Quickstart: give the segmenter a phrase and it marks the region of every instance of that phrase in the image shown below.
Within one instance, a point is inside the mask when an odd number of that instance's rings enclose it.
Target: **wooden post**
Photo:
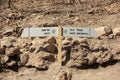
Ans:
[[[58,62],[59,66],[62,66],[62,27],[60,25],[58,28]]]

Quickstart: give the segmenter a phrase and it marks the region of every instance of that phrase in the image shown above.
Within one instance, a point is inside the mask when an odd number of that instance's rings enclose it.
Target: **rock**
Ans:
[[[65,62],[68,55],[67,56],[68,52],[69,51],[65,50],[63,51],[62,52],[62,62]]]
[[[10,47],[12,48],[6,48],[6,51],[5,52],[7,56],[13,56],[17,54],[20,54],[20,52],[19,48],[15,47]]]
[[[0,54],[5,54],[5,49],[7,48],[3,47],[0,47]]]
[[[69,37],[67,38],[66,39],[66,40],[71,41],[74,39],[70,37]]]
[[[42,22],[42,26],[45,27],[54,27],[58,26],[55,22],[51,20],[47,20],[46,22],[45,20],[43,24]]]
[[[55,53],[57,52],[57,47],[53,44],[46,44],[44,47],[44,48],[46,52]]]
[[[7,66],[11,67],[17,64],[16,63],[15,61],[10,61],[12,62],[7,63]]]
[[[75,67],[74,60],[73,61],[72,59],[68,61],[66,65],[67,67],[72,68],[74,65]]]
[[[1,57],[1,64],[2,64],[6,63],[9,59],[9,57],[5,55]]]
[[[29,54],[29,59],[26,65],[27,66],[32,66],[38,69],[45,70],[47,69],[48,64],[55,61],[54,54],[46,53],[48,52],[41,52],[43,51],[40,52],[36,54]]]
[[[13,28],[9,29],[2,34],[6,36],[11,36],[13,31]]]
[[[25,53],[24,54],[20,54],[20,59],[21,65],[25,65],[28,61],[29,57],[29,55]]]
[[[74,17],[76,18],[72,21],[75,22],[76,22],[80,20],[80,18],[78,17]]]
[[[36,46],[34,45],[30,47],[29,50],[31,53],[37,53],[44,50],[44,49],[43,45],[40,45]]]
[[[3,37],[1,40],[1,47],[9,47],[7,48],[12,47],[13,47],[13,43],[14,44],[17,42],[15,37]]]
[[[113,34],[118,35],[120,35],[120,28],[119,27],[114,29],[113,30]]]
[[[103,26],[105,27],[100,27],[95,29],[96,32],[99,37],[102,36],[107,36],[111,34],[112,34],[112,29],[109,27]]]
[[[1,47],[11,47],[13,45],[10,40],[10,38],[6,37],[4,37],[1,41]]]
[[[47,41],[47,43],[51,44],[53,44],[51,43],[56,44],[56,40],[55,37],[49,37]]]
[[[37,49],[33,46],[31,46],[29,49],[30,52],[33,52]]]
[[[32,45],[35,46],[44,45],[45,43],[45,39],[38,38],[34,38],[36,39],[32,40]]]
[[[55,80],[72,80],[72,73],[69,71],[61,71],[57,76]]]
[[[12,35],[17,37],[21,36],[23,29],[22,27],[16,27],[12,29],[14,30],[13,31]]]
[[[67,40],[63,40],[65,41],[62,41],[62,45],[67,45],[71,44],[71,42]]]
[[[114,3],[110,5],[105,7],[106,10],[110,13],[118,13],[120,10],[120,2],[116,3]]]
[[[40,19],[44,17],[40,15],[36,15],[36,16],[31,17],[31,20],[27,23],[31,26],[35,26],[44,27],[54,27],[58,26],[56,22],[50,18],[42,19]],[[49,13],[49,12],[48,11],[48,13]]]

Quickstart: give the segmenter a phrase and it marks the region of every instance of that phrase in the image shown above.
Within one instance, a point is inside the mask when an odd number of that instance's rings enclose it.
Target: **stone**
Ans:
[[[56,44],[56,40],[55,37],[51,36],[53,37],[48,37],[47,43],[51,44],[53,44],[51,43]]]
[[[5,49],[7,48],[3,47],[0,47],[0,54],[5,54]]]
[[[59,25],[54,22],[55,21],[50,20],[46,20],[48,21],[44,21],[42,24],[43,27],[55,27]]]
[[[9,59],[9,57],[5,55],[1,57],[1,64],[2,64],[6,63]]]
[[[44,50],[44,49],[43,45],[37,45],[39,46],[35,45],[37,46],[34,45],[30,47],[29,50],[31,53],[37,53],[43,50]]]
[[[66,40],[71,41],[74,39],[72,37],[68,37],[67,39],[66,37]]]
[[[1,47],[11,47],[13,45],[10,41],[8,37],[4,37],[1,41]]]
[[[120,2],[116,3],[114,3],[105,7],[106,11],[108,11],[110,13],[118,13],[120,10]]]
[[[73,19],[73,22],[76,22],[80,20],[80,18],[79,17],[75,17],[75,19]]]
[[[28,62],[29,56],[27,53],[22,53],[24,54],[20,54],[20,59],[21,65],[24,65]]]
[[[2,34],[6,36],[11,36],[13,31],[13,28],[9,29]]]
[[[53,44],[46,44],[44,47],[44,48],[46,52],[55,53],[57,52],[57,47]]]
[[[32,45],[35,46],[44,45],[45,43],[45,39],[42,39],[37,37],[37,39],[36,37],[33,41],[32,39]]]
[[[7,63],[7,66],[11,67],[15,65],[16,65],[16,61],[9,61],[11,62]]]
[[[67,45],[71,44],[71,42],[67,40],[63,40],[65,41],[62,41],[62,45]]]
[[[120,35],[120,28],[119,27],[114,29],[113,30],[113,34],[118,35]]]
[[[13,56],[17,54],[20,54],[20,52],[19,48],[15,47],[10,47],[12,48],[6,48],[6,51],[5,52],[7,56]]]
[[[104,26],[102,27],[96,28],[95,30],[97,34],[97,36],[100,36],[98,37],[103,36],[107,36],[111,34],[112,34],[112,30],[111,27]]]
[[[28,66],[32,66],[38,69],[42,70],[46,70],[49,63],[56,61],[55,60],[54,54],[49,53],[45,52],[42,52],[42,51],[36,54],[29,54],[29,58],[27,64],[24,65],[30,67]]]
[[[66,64],[67,59],[69,55],[68,56],[68,52],[69,51],[66,50],[62,51],[62,59],[63,65]]]
[[[59,73],[55,79],[56,80],[72,80],[72,73],[69,71],[63,71],[59,72]]]

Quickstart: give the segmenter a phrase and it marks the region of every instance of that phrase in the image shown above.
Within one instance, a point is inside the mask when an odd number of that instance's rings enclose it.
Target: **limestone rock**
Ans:
[[[3,47],[0,47],[0,54],[5,54],[5,49],[7,48]]]
[[[71,44],[71,42],[67,40],[63,40],[65,41],[62,41],[62,45],[67,45]]]
[[[11,47],[12,45],[12,43],[10,41],[7,37],[4,37],[1,41],[1,46],[4,47]]]
[[[1,64],[2,64],[6,63],[9,59],[9,57],[5,55],[1,57]]]
[[[52,53],[56,53],[57,51],[57,47],[53,44],[47,44],[44,46],[45,50],[46,51]]]
[[[17,42],[15,37],[3,37],[1,41],[1,47],[8,47],[8,48],[13,46],[13,44]]]
[[[16,61],[12,61],[8,63],[7,62],[7,66],[11,67],[15,65],[16,65]]]
[[[65,50],[63,52],[62,50],[62,55],[63,61],[66,57],[68,52]]]
[[[61,71],[57,76],[55,80],[72,80],[72,75],[71,71]]]
[[[113,34],[118,35],[120,35],[120,28],[119,27],[114,29],[113,30]]]
[[[106,10],[110,13],[118,13],[120,10],[120,2],[116,3],[114,3],[110,5],[105,7]]]
[[[41,70],[47,69],[47,67],[50,62],[54,62],[55,61],[54,54],[52,54],[45,52],[40,52],[37,54],[29,54],[29,59],[26,65],[27,66],[32,66],[38,69],[43,69]]]
[[[43,45],[34,46],[36,45],[32,46],[29,48],[29,51],[33,53],[37,53],[44,50],[44,49]]]
[[[47,41],[47,43],[51,44],[53,44],[51,43],[56,44],[56,40],[55,37],[49,37]]]
[[[9,29],[3,33],[3,35],[8,36],[12,35],[13,29],[14,28],[10,29]]]
[[[42,24],[43,27],[54,27],[58,26],[55,22],[51,20],[46,20],[48,21],[44,21]]]
[[[107,36],[111,34],[112,33],[112,29],[110,27],[104,26],[102,27],[96,28],[95,30],[97,34],[99,37],[102,36]]]
[[[20,51],[18,47],[13,47],[9,48],[6,48],[6,51],[5,52],[7,56],[13,56],[17,54],[20,54]]]
[[[25,65],[28,61],[29,57],[29,55],[25,53],[24,54],[20,54],[20,59],[21,65]]]

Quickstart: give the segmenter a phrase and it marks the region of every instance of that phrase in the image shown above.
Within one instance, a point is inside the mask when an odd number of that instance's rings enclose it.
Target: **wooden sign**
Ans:
[[[75,36],[80,37],[97,37],[97,35],[94,29],[92,28],[82,28],[68,27],[63,27],[63,28],[59,26],[60,27],[49,27],[35,28],[26,28],[24,29],[22,34],[21,37],[35,37],[50,36],[57,36],[58,38],[58,60],[59,66],[62,66],[62,38],[64,35],[64,37],[68,36],[75,37]]]

